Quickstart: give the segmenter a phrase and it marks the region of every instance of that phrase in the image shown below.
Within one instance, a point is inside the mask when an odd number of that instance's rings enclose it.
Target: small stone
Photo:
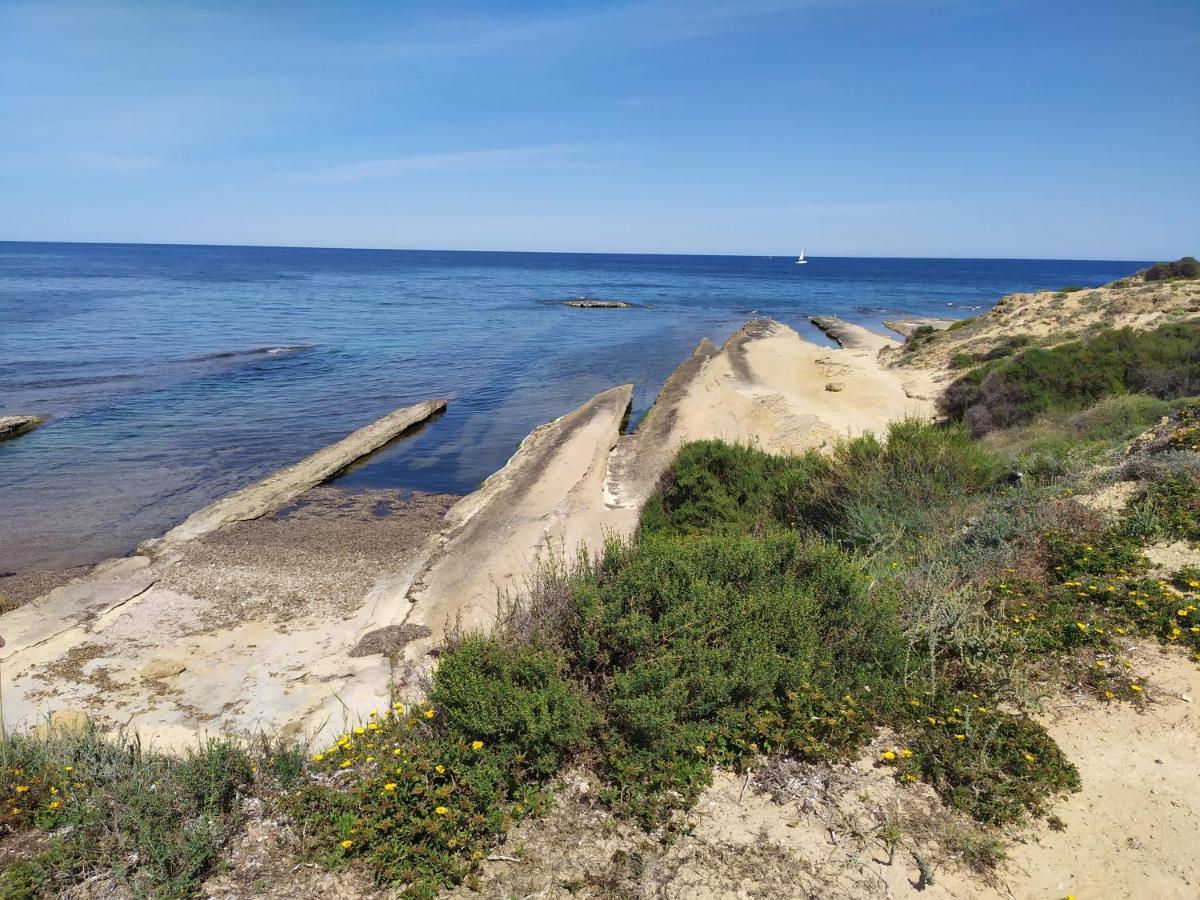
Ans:
[[[830,382],[825,385],[825,390],[831,392],[839,392],[844,390],[845,385],[840,382]]]
[[[176,660],[161,659],[153,660],[141,668],[140,674],[143,679],[151,680],[164,679],[180,674],[187,669],[186,664]]]

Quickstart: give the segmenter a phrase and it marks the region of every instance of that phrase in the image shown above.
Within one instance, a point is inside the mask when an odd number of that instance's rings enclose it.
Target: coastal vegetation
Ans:
[[[1200,466],[1196,462],[1197,406],[1124,395],[1104,399],[1081,413],[1069,393],[1052,426],[1021,426],[977,440],[962,423],[897,422],[886,435],[855,438],[826,455],[778,456],[708,440],[683,447],[648,505],[635,538],[611,542],[599,556],[549,564],[527,595],[506,600],[494,631],[450,638],[423,703],[382,708],[323,748],[208,741],[181,759],[144,751],[133,736],[60,729],[3,741],[0,831],[36,835],[35,850],[3,873],[3,896],[44,897],[102,870],[139,896],[184,897],[195,893],[243,818],[247,797],[297,824],[297,853],[332,868],[353,863],[416,897],[465,879],[514,822],[550,807],[555,777],[568,765],[589,767],[601,779],[605,804],[667,837],[719,767],[738,769],[785,757],[813,763],[854,759],[883,728],[891,738],[875,761],[902,785],[923,782],[985,830],[1032,817],[1053,816],[1053,798],[1079,788],[1078,772],[1028,711],[1037,697],[1068,686],[1107,702],[1144,704],[1152,690],[1122,656],[1122,642],[1136,635],[1186,647],[1200,659],[1197,572],[1153,578],[1140,547],[1163,536],[1200,538]],[[1139,486],[1125,513],[1108,520],[1071,497],[1089,462],[1122,442],[1110,425],[1132,413],[1149,420],[1166,409],[1176,425],[1160,452],[1131,458],[1119,473]],[[1056,465],[1036,463],[1055,442],[1087,453],[1052,452]],[[998,858],[991,852],[973,858],[982,867]]]
[[[1164,325],[1146,332],[1125,328],[1109,330],[1089,338],[1048,347],[1030,347],[1016,354],[978,358],[981,363],[954,381],[939,400],[939,410],[951,420],[966,422],[976,435],[1029,422],[1042,413],[1079,411],[1106,397],[1138,393],[1167,400],[1200,394],[1200,321],[1188,321]]]
[[[1193,257],[1187,256],[1173,262],[1160,262],[1153,265],[1143,273],[1144,279],[1150,282],[1177,279],[1192,279],[1200,277],[1200,261]]]

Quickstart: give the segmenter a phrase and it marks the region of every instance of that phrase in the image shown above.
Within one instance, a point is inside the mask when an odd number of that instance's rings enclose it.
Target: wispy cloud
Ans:
[[[448,172],[452,173],[522,169],[593,168],[606,164],[596,154],[597,148],[585,145],[555,144],[535,147],[489,149],[403,156],[395,158],[357,161],[299,175],[298,180],[314,182],[352,182],[368,180],[397,178],[418,173]]]

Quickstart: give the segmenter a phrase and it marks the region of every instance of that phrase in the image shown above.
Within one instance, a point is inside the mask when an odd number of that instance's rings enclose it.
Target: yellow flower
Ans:
[[[432,719],[435,714],[434,708],[429,708],[431,709],[426,710],[423,714],[426,719]]]
[[[386,783],[383,788],[384,791],[390,793],[395,791],[397,786],[395,783]]]
[[[1142,692],[1142,687],[1137,684],[1131,684],[1130,689],[1135,692]]]
[[[705,747],[701,744],[699,744],[694,747],[696,753],[701,755],[705,753]]]
[[[65,772],[69,773],[73,771],[73,766],[67,765],[68,766],[64,766],[64,772]]]
[[[319,762],[323,761],[325,757],[323,753],[318,753],[313,756],[312,759],[313,762]]]
[[[960,741],[964,741],[965,739],[965,735],[963,734],[954,734],[954,739]]]
[[[369,713],[369,717],[377,717],[378,715],[378,710],[376,709],[371,709]]]
[[[437,806],[434,811],[438,815],[445,815],[450,811],[446,807],[442,806]]]
[[[376,758],[372,755],[366,757],[365,761],[368,763],[374,762]]]
[[[481,740],[474,740],[471,745],[471,749],[477,751],[483,748],[484,744]]]
[[[353,840],[347,839],[340,842],[340,846],[344,849],[349,849],[353,844]]]
[[[347,759],[340,762],[340,768],[344,769],[350,767],[352,764],[352,760]]]
[[[365,734],[365,729],[361,726],[359,726],[354,729],[354,734],[360,736]]]
[[[14,790],[18,793],[23,793],[28,791],[29,787],[25,785],[17,785]]]
[[[398,756],[402,755],[402,751],[401,748],[397,748],[393,750],[393,754],[394,756]]]
[[[896,758],[896,754],[892,750],[888,750],[881,753],[881,758],[887,761],[891,761]]]
[[[435,771],[439,774],[444,774],[445,770],[445,766],[441,764],[435,765]]]
[[[913,754],[911,750],[906,748],[904,748],[899,751],[901,757],[906,758],[911,758]]]
[[[48,803],[48,808],[52,810],[58,809],[61,805],[59,801],[55,800]]]
[[[1022,755],[1027,762],[1031,762],[1035,761],[1035,756],[1027,752]]]

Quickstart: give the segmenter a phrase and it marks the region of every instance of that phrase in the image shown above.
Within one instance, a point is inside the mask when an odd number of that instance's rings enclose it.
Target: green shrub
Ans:
[[[916,537],[953,527],[942,511],[949,502],[994,488],[1006,468],[998,458],[973,441],[962,426],[938,427],[912,420],[891,424],[885,442],[869,434],[845,443],[835,450],[832,464],[820,478],[780,485],[779,517],[788,524],[807,525],[846,545],[869,551],[900,545]]]
[[[1014,821],[1027,813],[1038,817],[1047,813],[1047,800],[1055,795],[1080,790],[1079,774],[1044,729],[1026,716],[1008,714],[982,704],[978,693],[946,696],[915,711],[914,723],[904,735],[907,753],[894,755],[900,777],[916,775],[932,785],[950,807],[966,812],[979,822],[998,825]]]
[[[1127,528],[1127,533],[1147,539],[1161,538],[1200,541],[1200,465],[1190,469],[1182,467],[1158,479],[1147,482],[1128,506],[1127,521],[1138,524],[1133,530]]]
[[[774,522],[774,505],[781,483],[800,484],[822,476],[829,469],[826,459],[815,452],[796,457],[771,455],[756,449],[714,441],[702,441],[689,444],[680,449],[672,465],[664,475],[657,491],[644,507],[639,530],[646,534],[668,531],[685,534],[719,531],[753,532]]]
[[[1169,263],[1156,263],[1144,272],[1144,279],[1150,282],[1183,278],[1189,279],[1200,277],[1200,262],[1193,257],[1188,256]]]
[[[1165,400],[1200,393],[1200,321],[1168,324],[1146,333],[1123,328],[1052,348],[1031,348],[1016,356],[968,373],[951,384],[939,402],[940,411],[953,421],[965,421],[975,435],[1027,422],[1043,412],[1076,412],[1104,397],[1138,392]]]
[[[494,752],[510,759],[514,773],[541,781],[556,773],[566,753],[583,742],[596,716],[577,685],[567,679],[562,655],[554,649],[508,644],[499,638],[471,635],[445,652],[435,673],[430,700],[439,711],[447,735],[467,743],[480,740]]]
[[[814,688],[839,703],[842,694],[870,687],[877,702],[886,698],[899,673],[904,646],[888,603],[868,600],[860,564],[832,546],[791,531],[774,530],[759,537],[730,534],[707,536],[654,534],[642,536],[608,577],[577,587],[578,626],[575,664],[582,678],[595,684],[605,717],[602,744],[613,797],[650,822],[671,806],[688,803],[707,782],[713,763],[738,764],[756,753],[798,747],[813,749],[821,742],[809,733]],[[836,750],[844,755],[867,737],[868,718],[860,728],[844,730]]]
[[[307,853],[334,868],[354,859],[361,860],[378,881],[400,889],[406,897],[432,897],[439,889],[463,880],[483,854],[482,848],[504,833],[513,821],[544,808],[549,800],[536,782],[523,781],[510,747],[493,747],[479,740],[469,742],[450,733],[435,706],[422,704],[409,710],[399,705],[380,713],[373,711],[367,723],[340,736],[333,745],[312,757],[308,779],[284,797],[284,808],[297,823],[308,842]]]

